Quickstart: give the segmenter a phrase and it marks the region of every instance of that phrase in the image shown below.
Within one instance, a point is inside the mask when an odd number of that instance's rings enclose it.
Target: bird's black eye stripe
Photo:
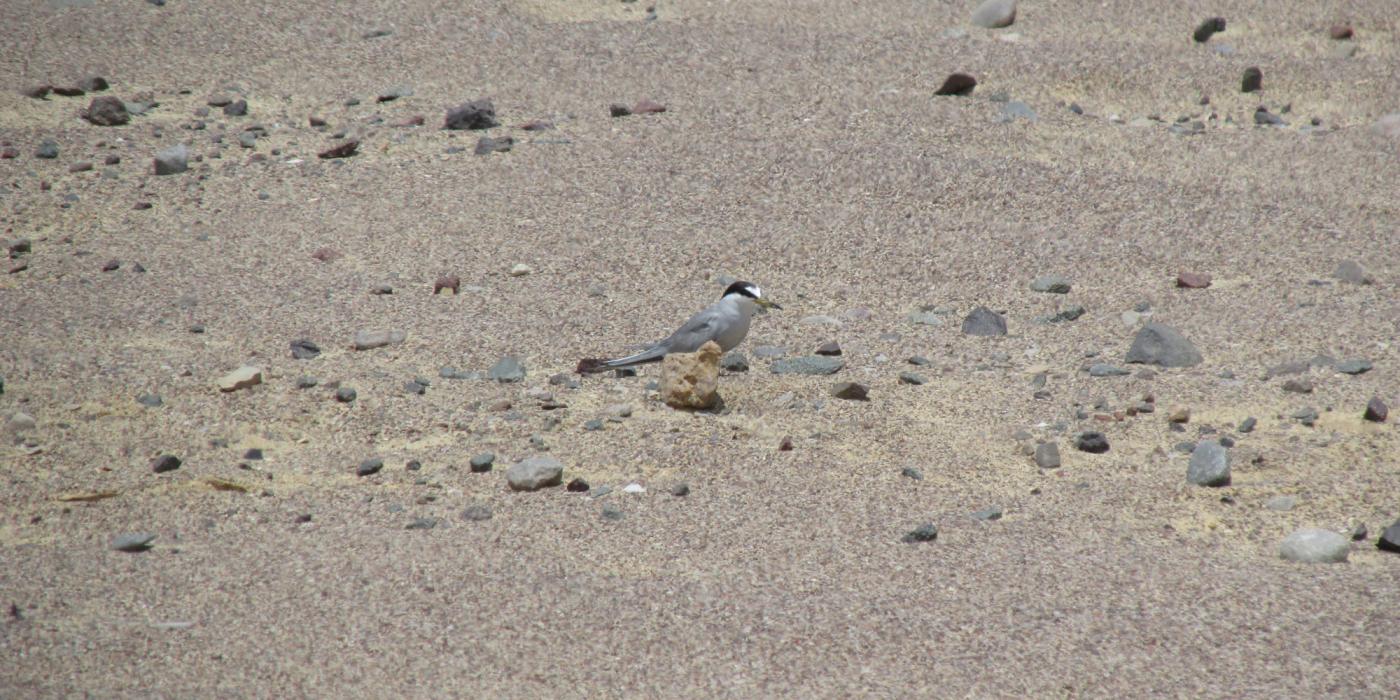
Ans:
[[[731,294],[736,294],[756,299],[759,298],[755,292],[755,287],[751,283],[743,281],[736,281],[727,287],[722,296],[727,296]]]

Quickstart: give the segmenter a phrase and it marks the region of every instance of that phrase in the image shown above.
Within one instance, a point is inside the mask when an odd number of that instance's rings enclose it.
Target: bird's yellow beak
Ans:
[[[765,309],[774,309],[781,310],[782,308],[780,305],[765,298],[760,297],[760,298],[755,299],[756,304]]]

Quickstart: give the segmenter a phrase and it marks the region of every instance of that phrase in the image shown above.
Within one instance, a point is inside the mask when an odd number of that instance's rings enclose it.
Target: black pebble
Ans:
[[[1262,86],[1262,73],[1260,69],[1256,67],[1250,67],[1244,71],[1241,84],[1241,91],[1245,93],[1250,93],[1260,90]]]
[[[172,455],[163,455],[152,460],[151,465],[153,473],[163,473],[179,469],[182,463],[180,459]]]
[[[1221,17],[1212,17],[1202,22],[1193,33],[1193,39],[1199,43],[1203,43],[1207,41],[1216,33],[1225,31],[1226,27],[1226,20]]]

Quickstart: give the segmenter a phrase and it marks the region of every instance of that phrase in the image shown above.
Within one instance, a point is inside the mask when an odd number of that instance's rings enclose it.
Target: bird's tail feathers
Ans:
[[[583,374],[595,373],[659,361],[666,355],[665,347],[655,346],[643,351],[626,357],[608,360],[588,358],[580,360],[576,369],[576,373]]]

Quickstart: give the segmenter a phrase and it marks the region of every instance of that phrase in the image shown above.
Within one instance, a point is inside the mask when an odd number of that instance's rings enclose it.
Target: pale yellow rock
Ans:
[[[230,392],[251,387],[262,383],[262,373],[260,368],[255,366],[243,366],[225,375],[218,380],[217,384],[221,392]]]
[[[663,360],[660,394],[666,404],[674,408],[691,409],[703,409],[713,407],[719,399],[717,388],[719,372],[719,359],[722,353],[721,348],[714,341],[706,342],[696,353],[674,353],[666,355]]]

